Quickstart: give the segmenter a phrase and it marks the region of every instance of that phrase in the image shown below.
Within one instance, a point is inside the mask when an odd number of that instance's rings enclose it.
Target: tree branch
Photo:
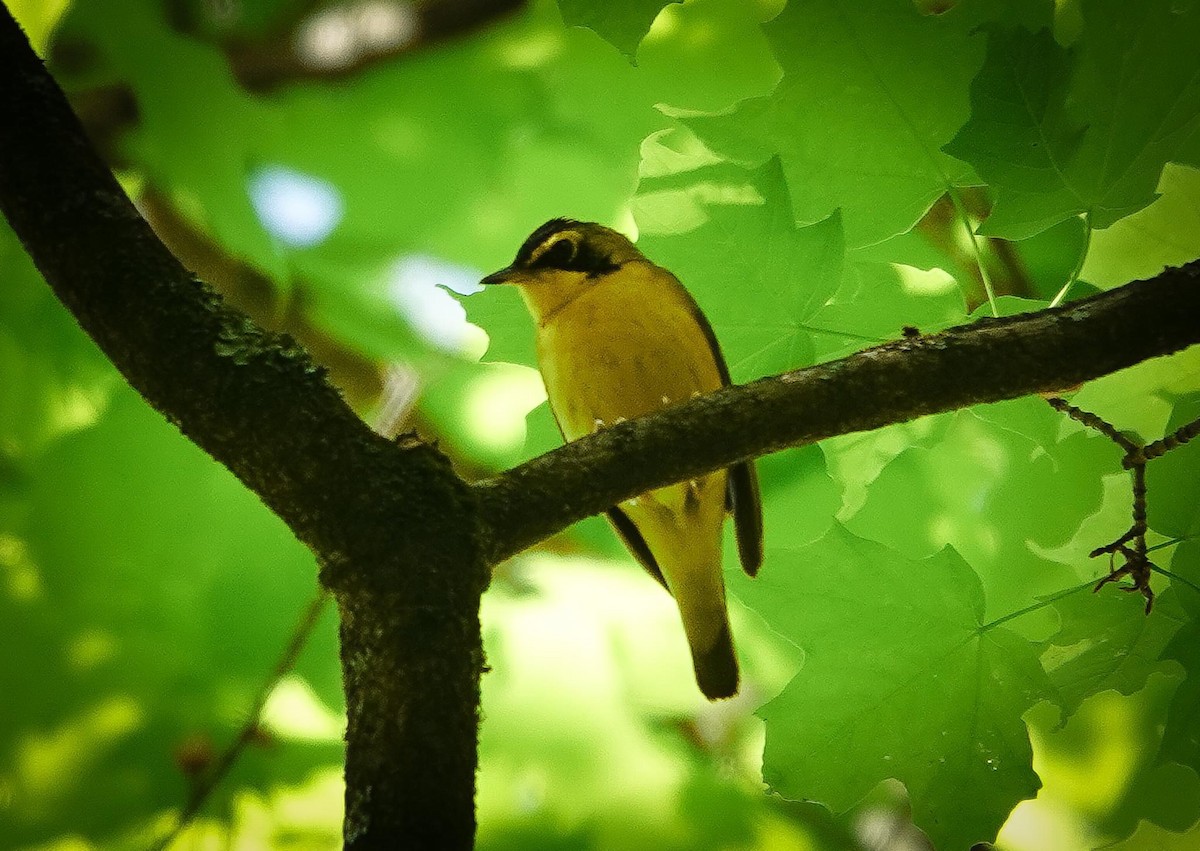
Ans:
[[[361,485],[346,481],[343,464],[360,462],[394,468],[397,454],[387,441],[373,434],[343,402],[305,352],[289,336],[265,332],[196,279],[163,246],[88,143],[73,112],[6,11],[0,19],[0,208],[51,287],[133,387],[192,439],[229,468],[289,523],[301,538],[319,552],[346,551],[349,542],[325,513],[363,500]],[[329,493],[328,488],[337,481],[352,487]]]
[[[983,320],[938,334],[876,346],[840,360],[725,389],[648,417],[615,425],[476,485],[492,545],[491,559],[497,561],[510,556],[577,521],[652,488],[694,477],[748,458],[846,433],[868,430],[938,412],[1065,388],[1200,342],[1200,260],[1161,275],[1058,308],[1001,319]]]
[[[482,651],[477,609],[488,575],[473,494],[436,450],[415,440],[400,448],[368,429],[323,378],[323,372],[289,336],[266,332],[192,276],[161,244],[88,143],[81,126],[6,8],[0,5],[0,209],[54,291],[133,387],[189,437],[242,479],[315,552],[322,565],[322,581],[335,592],[342,620],[342,662],[348,709],[345,836],[347,848],[394,848],[398,836],[418,847],[469,848],[473,842],[477,715]]]

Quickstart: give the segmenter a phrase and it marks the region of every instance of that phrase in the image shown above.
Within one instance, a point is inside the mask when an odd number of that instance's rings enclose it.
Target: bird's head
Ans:
[[[559,218],[548,221],[533,232],[524,242],[510,265],[483,278],[482,284],[512,284],[518,286],[534,318],[539,320],[573,298],[585,289],[596,284],[628,262],[645,258],[628,238],[614,230],[598,224]]]

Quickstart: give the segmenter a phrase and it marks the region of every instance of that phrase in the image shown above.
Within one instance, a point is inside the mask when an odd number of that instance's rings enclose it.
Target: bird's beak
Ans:
[[[483,285],[488,285],[514,283],[518,278],[521,272],[509,266],[488,275],[479,282]]]

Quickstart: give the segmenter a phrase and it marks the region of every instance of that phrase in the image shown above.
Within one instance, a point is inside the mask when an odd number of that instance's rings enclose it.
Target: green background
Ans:
[[[1144,277],[1200,254],[1200,5],[1182,0],[960,1],[873,0],[536,2],[443,39],[406,45],[377,3],[25,0],[12,6],[135,199],[153,196],[237,274],[213,275],[218,288],[256,280],[262,316],[353,362],[347,394],[372,424],[414,424],[439,440],[465,475],[482,476],[558,445],[533,366],[531,324],[514,292],[449,293],[503,265],[535,226],[560,214],[619,227],[685,282],[710,319],[738,382],[840,356],[915,328],[928,332],[984,315],[1030,310]],[[1111,586],[1089,593],[1108,565],[1087,555],[1129,526],[1129,481],[1116,446],[1032,398],[932,417],[762,458],[767,558],[758,580],[744,578],[727,541],[727,575],[745,687],[736,701],[709,705],[696,692],[673,605],[595,518],[500,567],[482,609],[491,672],[484,679],[479,805],[481,849],[855,849],[871,831],[893,830],[949,850],[996,838],[1001,849],[1189,849],[1200,843],[1200,670],[1200,444],[1152,462],[1148,475],[1155,610]],[[129,390],[47,290],[8,230],[0,251],[0,848],[143,848],[170,831],[199,763],[236,736],[316,590],[313,558],[259,502]],[[326,609],[291,673],[273,687],[253,742],[177,847],[332,848],[340,845],[342,707],[334,614]],[[1150,441],[1200,416],[1200,348],[1085,385],[1071,401]],[[261,187],[278,178],[321,213],[316,231],[300,238],[272,219]],[[269,86],[246,77],[247,58],[290,55]]]

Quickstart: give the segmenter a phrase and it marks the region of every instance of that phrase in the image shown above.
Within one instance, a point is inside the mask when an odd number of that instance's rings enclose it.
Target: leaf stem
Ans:
[[[1196,539],[1199,535],[1188,535],[1174,538],[1154,545],[1147,548],[1147,553],[1152,552],[1187,541]]]
[[[1049,307],[1057,307],[1063,300],[1076,281],[1081,272],[1090,248],[1090,243],[1093,230],[1090,224],[1090,217],[1086,212],[1083,216],[1085,231],[1085,243],[1073,270],[1067,281],[1050,302]]]
[[[948,194],[963,225],[970,240],[979,272],[993,317],[998,317],[999,313],[994,288],[983,258],[982,250],[970,218],[960,197],[957,188],[948,183]]]
[[[1151,564],[1151,570],[1169,578],[1173,582],[1178,582],[1190,588],[1200,594],[1200,586],[1188,579],[1167,569],[1162,568],[1155,565]]]
[[[981,634],[1010,621],[1036,611],[1061,599],[1094,586],[1094,580],[1090,580],[1082,584],[1066,589],[1041,599],[1037,602],[1019,610],[1003,616],[989,623],[980,626],[978,630]]]

